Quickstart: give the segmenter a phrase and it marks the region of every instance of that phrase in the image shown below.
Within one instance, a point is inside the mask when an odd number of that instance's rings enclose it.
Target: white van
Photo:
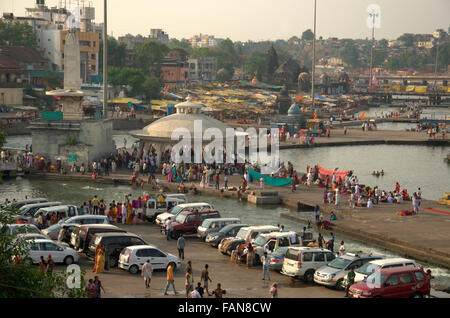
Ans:
[[[262,233],[257,236],[253,242],[255,255],[255,263],[258,265],[265,251],[269,254],[276,251],[280,247],[296,246],[300,246],[300,239],[299,234],[293,231],[286,232],[278,232]]]
[[[147,199],[146,204],[145,216],[148,222],[155,222],[158,215],[163,214],[161,213],[166,213],[174,207],[180,204],[187,203],[184,199],[180,197],[174,197],[168,196],[161,202],[158,198],[151,198]]]
[[[401,267],[405,266],[418,267],[418,264],[414,260],[402,258],[387,258],[385,259],[380,259],[371,261],[356,269],[355,270],[355,277],[354,282],[356,283],[362,281],[374,272],[378,270],[383,269],[394,267]],[[347,282],[347,275],[345,275],[341,285],[345,289]]]
[[[79,215],[63,220],[62,220],[57,224],[109,224],[109,221],[107,216],[103,215]]]
[[[19,209],[19,215],[13,217],[17,220],[22,220],[22,222],[30,221],[34,215],[39,209],[47,207],[57,206],[62,205],[62,203],[58,201],[56,202],[48,202],[32,204],[28,204],[23,206]]]
[[[164,226],[166,221],[169,217],[173,217],[177,215],[179,213],[184,211],[205,210],[214,210],[214,206],[210,204],[205,202],[199,202],[197,203],[190,203],[180,204],[171,209],[170,211],[165,213],[159,214],[156,218],[156,224],[161,225],[159,226]]]
[[[34,220],[36,220],[41,214],[43,215],[48,219],[54,214],[56,214],[58,219],[61,217],[63,219],[71,217],[82,214],[75,205],[62,205],[58,206],[55,206],[43,208],[40,208],[34,215]]]
[[[8,206],[19,209],[25,205],[35,204],[39,203],[43,203],[48,202],[48,199],[46,198],[31,198],[33,199],[28,199],[15,202],[12,203]]]
[[[263,233],[267,233],[279,231],[279,228],[275,226],[269,225],[264,225],[260,226],[256,226],[244,227],[240,229],[236,236],[237,237],[244,239],[251,238],[251,241],[254,242],[254,240],[259,234]]]
[[[322,248],[310,247],[289,247],[285,255],[281,272],[282,274],[296,278],[303,278],[307,282],[311,283],[314,279],[314,273],[316,269],[326,265],[330,262],[335,259],[335,255],[330,251]]]

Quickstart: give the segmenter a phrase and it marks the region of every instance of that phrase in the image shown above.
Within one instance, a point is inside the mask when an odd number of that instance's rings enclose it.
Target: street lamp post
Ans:
[[[369,16],[373,19],[372,24],[372,37],[370,55],[370,60],[369,79],[369,87],[371,90],[372,86],[372,76],[373,60],[373,56],[374,38],[375,20],[376,17],[378,17],[378,14],[376,13],[369,13]]]
[[[108,92],[107,87],[108,89],[107,80],[107,0],[104,0],[104,16],[103,37],[103,117],[107,119],[107,108]]]
[[[312,107],[315,108],[315,63],[315,50],[316,30],[316,0],[314,0],[314,29],[313,46],[313,50],[312,69],[312,75],[311,82],[312,86],[311,90],[312,100]]]

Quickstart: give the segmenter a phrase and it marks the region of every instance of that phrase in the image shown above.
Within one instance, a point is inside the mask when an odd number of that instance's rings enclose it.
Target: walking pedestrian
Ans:
[[[166,224],[166,240],[170,240],[169,239],[171,233],[172,227],[172,221],[170,216],[167,220],[165,226]]]
[[[228,175],[225,175],[224,178],[224,188],[227,189],[228,189],[228,179],[229,179]]]
[[[265,279],[267,273],[267,279],[270,280],[270,259],[268,256],[267,252],[264,252],[264,254],[261,261],[262,261],[263,267],[263,273],[262,280],[266,280]]]
[[[345,248],[344,241],[341,241],[339,251],[339,256],[341,256],[345,254],[345,250],[346,250]]]
[[[192,273],[192,269],[188,268],[190,269],[187,269],[185,277],[186,278],[185,282],[186,292],[186,297],[189,297],[189,295],[193,290],[194,281],[193,278]]]
[[[345,297],[348,297],[348,292],[352,284],[354,284],[354,280],[356,275],[352,266],[350,269],[350,270],[347,275],[347,283]]]
[[[207,263],[202,271],[201,275],[201,279],[203,282],[203,286],[207,293],[209,297],[210,296],[213,295],[209,293],[208,286],[208,282],[212,282],[212,281],[209,275],[208,267],[209,267]]]
[[[185,240],[182,233],[180,236],[177,241],[177,245],[179,256],[180,259],[184,260],[184,256]]]
[[[101,292],[103,289],[103,293],[105,293],[105,292],[104,288],[98,276],[95,276],[93,282],[96,288],[96,297],[94,298],[101,298]]]
[[[178,295],[177,291],[176,291],[174,283],[173,269],[173,265],[171,262],[167,268],[167,284],[164,291],[164,295],[168,295],[167,292],[170,285],[172,285],[174,292],[175,295]]]
[[[247,253],[247,267],[251,267],[253,266],[254,254],[254,248],[251,242],[249,244],[248,242]]]
[[[46,271],[48,275],[52,275],[52,274],[54,267],[54,262],[51,256],[51,254],[48,255]]]
[[[42,274],[45,274],[46,270],[46,263],[43,256],[41,256],[39,262],[39,264]]]
[[[335,238],[333,232],[329,233],[331,234],[330,245],[330,251],[334,253],[334,242]]]
[[[150,262],[151,261],[147,259],[142,268],[142,272],[141,274],[144,278],[146,288],[150,288],[150,285],[152,276],[153,268]]]
[[[96,298],[96,285],[94,283],[93,279],[89,279],[88,283],[85,288],[86,293],[88,294],[88,298]]]

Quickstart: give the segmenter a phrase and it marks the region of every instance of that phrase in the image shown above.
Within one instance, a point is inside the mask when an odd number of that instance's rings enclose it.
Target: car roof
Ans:
[[[197,211],[197,213],[201,214],[205,214],[214,212],[218,212],[218,211],[212,208],[213,209],[206,209]],[[189,210],[187,211],[182,211],[179,213],[185,215],[187,214],[191,214],[195,212],[193,211],[189,211]]]
[[[34,236],[38,236],[45,237],[45,235],[44,234],[36,233],[19,233],[16,235],[21,237]]]
[[[383,269],[382,269],[379,271],[386,274],[403,273],[401,272],[418,271],[423,271],[419,268],[408,266],[403,266],[401,267],[391,267]]]
[[[111,228],[118,229],[120,228],[116,226],[111,224],[86,224],[82,225],[79,225],[80,228]]]
[[[39,210],[47,211],[51,211],[58,210],[62,208],[70,207],[71,206],[75,206],[73,205],[57,205],[59,206],[44,207]]]
[[[239,227],[244,228],[249,226],[248,224],[240,223],[231,223],[233,224],[229,224],[226,226],[235,227]]]
[[[393,264],[400,263],[404,263],[411,262],[415,263],[415,261],[410,259],[402,258],[387,258],[385,259],[379,259],[371,261],[370,262],[371,264],[380,265],[380,266]]]
[[[183,207],[181,208],[188,207],[192,207],[204,205],[208,205],[210,206],[212,205],[206,202],[197,202],[195,203],[188,203],[178,204],[177,207]]]
[[[101,218],[103,219],[108,218],[106,216],[102,215],[92,215],[89,214],[85,215],[80,215],[74,216],[68,219],[73,219],[88,218],[88,219],[91,218]]]
[[[95,234],[96,236],[105,237],[123,236],[137,237],[142,238],[136,234],[128,232],[122,233],[124,232],[108,232],[106,233],[99,233]]]
[[[25,205],[20,208],[20,209],[24,210],[28,208],[38,207],[40,206],[44,206],[48,204],[53,204],[57,203],[62,204],[62,202],[57,201],[53,201],[51,202],[46,202],[30,204]]]
[[[33,242],[37,243],[44,242],[49,242],[57,244],[59,242],[56,242],[50,239],[37,239]]]
[[[216,222],[221,221],[230,221],[237,220],[241,221],[239,220],[241,219],[232,217],[226,218],[227,217],[223,218],[211,218],[205,219],[205,221],[207,220],[213,222],[218,221]]]
[[[278,228],[278,227],[270,225],[259,225],[257,226],[250,226],[249,229],[256,230],[262,230],[274,228]]]
[[[37,228],[37,226],[33,224],[28,223],[24,223],[18,224],[14,223],[16,224],[8,224],[8,227],[33,227]]]
[[[332,252],[329,250],[324,248],[314,247],[310,247],[297,246],[293,247],[290,247],[288,248],[293,250],[300,251],[317,251],[328,252]]]
[[[153,245],[135,245],[126,247],[128,249],[133,250],[145,248],[154,248],[159,249],[159,248]]]
[[[21,204],[29,202],[41,201],[45,200],[49,201],[48,200],[47,198],[32,198],[30,199],[29,199],[13,202],[10,204]]]
[[[290,231],[286,232],[278,232],[262,233],[258,235],[269,237],[277,237],[290,236],[292,234],[297,234],[297,233],[293,231]]]

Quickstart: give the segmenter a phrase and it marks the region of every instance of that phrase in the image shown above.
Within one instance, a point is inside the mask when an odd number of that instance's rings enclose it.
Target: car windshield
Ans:
[[[328,264],[328,266],[334,268],[338,269],[342,269],[346,268],[346,267],[350,262],[351,264],[351,260],[340,257],[333,260],[333,261]]]
[[[248,227],[247,229],[241,228],[243,229],[240,229],[236,236],[237,237],[244,238],[248,230]]]
[[[232,225],[228,225],[224,227],[218,232],[220,232],[225,234],[227,233],[231,230],[232,230],[234,226]]]
[[[180,214],[176,216],[175,221],[176,222],[180,223],[184,223],[185,219],[186,219],[187,215],[183,214]]]
[[[201,226],[205,228],[209,228],[209,227],[213,220],[211,219],[208,219],[204,220]]]
[[[387,275],[382,273],[379,272],[381,271],[377,271],[373,273],[366,278],[365,281],[369,287],[373,287],[380,288],[382,284],[383,284],[387,277]]]
[[[265,237],[261,235],[257,237],[254,242],[255,245],[263,246],[267,241]]]
[[[172,208],[169,212],[170,213],[174,215],[175,215],[182,211],[183,208],[179,206],[176,206]]]
[[[283,247],[279,248],[271,255],[276,256],[283,256],[285,255],[287,251],[287,247]]]
[[[13,229],[13,233],[33,233],[40,234],[40,230],[36,227],[31,225],[24,225],[22,226],[14,227]]]
[[[374,264],[373,264],[369,262],[369,263],[364,264],[364,265],[357,269],[355,269],[355,272],[365,275],[369,275],[376,271],[377,270],[381,268],[381,266]]]
[[[61,225],[57,224],[53,224],[55,225],[52,225],[46,229],[44,229],[48,232],[50,232],[59,231],[61,229]]]

